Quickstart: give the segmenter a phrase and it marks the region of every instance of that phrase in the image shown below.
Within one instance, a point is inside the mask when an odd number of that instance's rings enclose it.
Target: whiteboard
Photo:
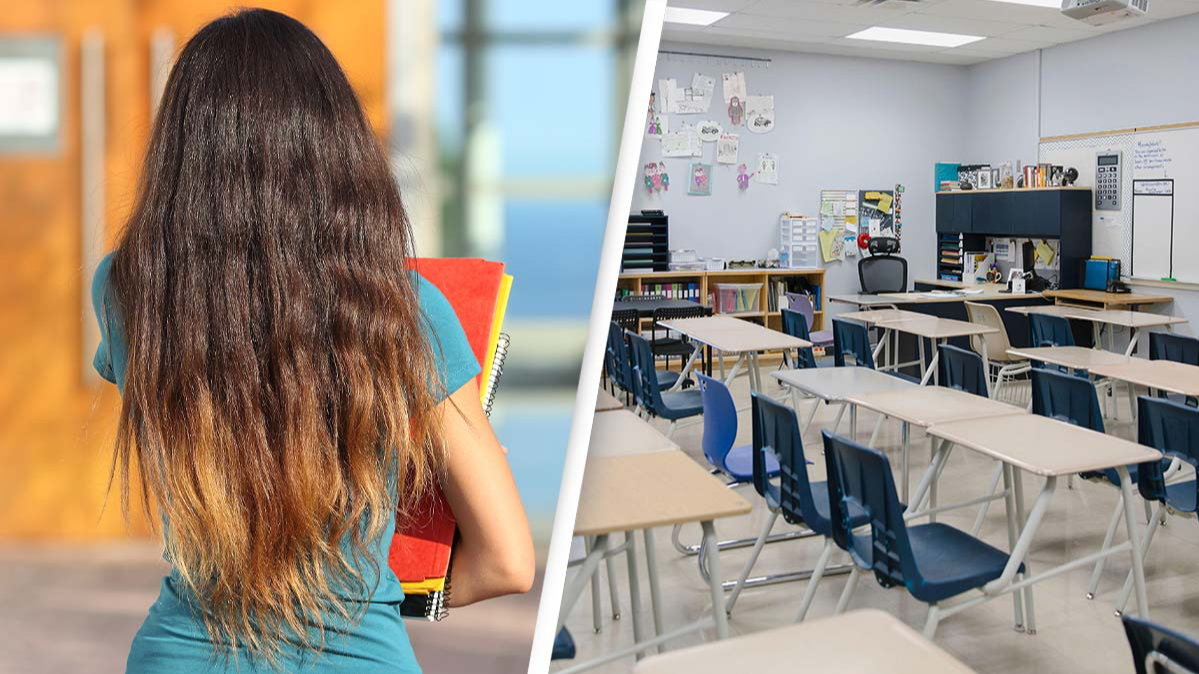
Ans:
[[[1081,173],[1077,185],[1094,187],[1095,153],[1102,150],[1120,150],[1124,157],[1122,211],[1094,211],[1092,254],[1117,257],[1123,261],[1125,273],[1135,278],[1158,280],[1169,275],[1181,282],[1199,283],[1199,124],[1172,128],[1138,129],[1125,133],[1045,141],[1040,144],[1040,161],[1075,167]],[[1172,214],[1164,213],[1168,199],[1133,195],[1134,181],[1165,178],[1174,180]]]

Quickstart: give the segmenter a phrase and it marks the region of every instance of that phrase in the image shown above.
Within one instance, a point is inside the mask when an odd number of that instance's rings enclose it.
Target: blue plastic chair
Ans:
[[[842,533],[848,540],[850,553],[856,564],[837,610],[843,610],[863,567],[873,570],[877,582],[884,587],[904,586],[914,598],[930,605],[924,635],[931,640],[939,621],[938,603],[973,589],[978,589],[1001,576],[1009,558],[1008,554],[965,532],[943,523],[933,523],[909,526],[903,517],[907,507],[899,500],[888,459],[885,454],[824,430],[826,454],[832,458],[830,470],[836,470],[835,497],[840,497],[849,513],[858,508],[866,514],[871,528],[869,535],[854,535],[852,522],[841,523]]]
[[[832,318],[834,343],[834,363],[837,368],[846,366],[845,355],[853,356],[857,366],[875,369],[872,349],[866,327],[861,323]]]
[[[947,344],[938,345],[938,378],[941,386],[985,397],[989,397],[984,363],[982,357],[977,353]]]
[[[1192,337],[1162,332],[1151,332],[1150,337],[1150,360],[1164,360],[1191,365],[1199,366],[1199,338]],[[1163,398],[1180,399],[1192,407],[1199,407],[1199,399],[1192,397],[1172,396],[1161,390],[1157,395]]]
[[[703,411],[702,399],[699,391],[694,389],[675,391],[663,391],[658,376],[654,356],[649,341],[637,334],[627,333],[632,358],[635,386],[634,394],[638,405],[651,415],[666,419],[671,421],[667,436],[671,437],[676,429],[679,420],[700,415]]]
[[[556,636],[552,647],[551,660],[575,659],[576,655],[576,646],[572,636],[564,625]]]
[[[620,328],[617,322],[612,322],[610,329],[608,346],[617,376],[616,380],[620,388],[635,397],[637,386],[633,370],[632,354],[628,342],[628,334],[637,334]],[[655,375],[657,379],[659,388],[664,390],[673,387],[680,377],[679,373],[667,370],[659,370],[655,369]]]
[[[753,481],[755,489],[765,500],[772,514],[756,542],[754,550],[729,601],[730,608],[779,514],[792,525],[803,525],[825,538],[824,547],[806,589],[797,620],[802,621],[806,616],[822,577],[831,569],[828,565],[834,543],[828,482],[812,482],[807,473],[807,464],[796,410],[755,391],[752,396],[753,444]],[[769,457],[773,455],[779,467],[777,486],[769,479]],[[852,517],[856,527],[865,524],[864,514],[856,511]]]
[[[803,314],[789,309],[781,309],[783,333],[808,341],[812,341],[809,333],[807,321]],[[794,361],[793,367],[800,369],[816,368],[817,365],[812,347],[797,349],[797,357]]]
[[[1178,674],[1185,671],[1199,672],[1199,642],[1195,638],[1153,622],[1130,616],[1123,616],[1122,620],[1131,651],[1136,674]]]
[[[1149,546],[1163,518],[1163,510],[1194,514],[1199,512],[1199,483],[1195,479],[1167,484],[1165,478],[1174,459],[1199,469],[1199,410],[1170,400],[1140,396],[1138,400],[1138,443],[1161,450],[1170,459],[1139,465],[1137,474],[1138,490],[1143,498],[1154,503],[1149,525],[1142,543],[1143,552],[1147,554]],[[1132,590],[1133,580],[1130,571],[1116,606],[1118,613],[1123,613]]]
[[[735,484],[752,482],[753,476],[752,444],[734,447],[738,429],[737,411],[730,390],[719,380],[696,372],[702,400],[704,428],[701,442],[704,455],[710,464],[731,478]],[[768,479],[779,475],[779,462],[772,456],[767,456],[765,468]]]
[[[1031,342],[1034,347],[1055,346],[1075,346],[1074,336],[1068,319],[1062,316],[1036,313],[1028,314]]]

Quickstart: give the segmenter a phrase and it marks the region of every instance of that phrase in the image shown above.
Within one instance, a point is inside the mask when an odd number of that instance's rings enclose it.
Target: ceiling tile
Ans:
[[[680,7],[715,11],[734,12],[739,11],[757,2],[757,0],[668,0],[668,6],[673,7]]]
[[[876,25],[898,28],[981,36],[998,36],[1028,27],[1028,24],[993,21],[984,21],[954,17],[949,17],[915,12],[896,17],[888,17]]]
[[[713,24],[711,28],[750,30],[760,30],[776,33],[792,33],[800,38],[808,36],[841,37],[866,29],[870,24],[852,24],[778,17],[772,17],[743,13],[731,15]]]
[[[994,21],[1034,25],[1043,25],[1069,27],[1079,24],[1078,22],[1061,14],[1060,10],[989,0],[948,0],[944,2],[921,8],[920,13],[925,14],[988,21]]]
[[[1094,28],[1088,26],[1086,30],[1044,26],[1031,26],[1002,36],[1007,39],[1031,42],[1039,42],[1057,44],[1079,40],[1094,36],[1099,33]]]
[[[917,5],[910,3],[889,4],[876,7],[856,6],[848,6],[802,0],[758,0],[760,1],[744,9],[742,13],[769,16],[843,23],[875,25],[886,17],[900,16],[914,10]]]
[[[1053,42],[1022,40],[1016,40],[1006,37],[987,38],[978,42],[962,46],[970,49],[1007,55],[1025,52],[1052,46]]]

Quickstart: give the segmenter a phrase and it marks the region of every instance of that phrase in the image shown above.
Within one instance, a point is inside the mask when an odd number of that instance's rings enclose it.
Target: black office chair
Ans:
[[[679,357],[682,364],[691,356],[695,348],[699,348],[680,336],[676,336],[664,327],[659,325],[660,322],[678,319],[698,318],[712,315],[710,308],[698,304],[694,307],[678,308],[658,308],[653,311],[650,344],[655,358],[665,358],[669,368],[670,357]]]
[[[898,293],[907,291],[907,259],[895,255],[899,248],[899,240],[889,237],[878,237],[870,240],[868,248],[870,255],[859,262],[858,271],[861,290],[863,294]]]

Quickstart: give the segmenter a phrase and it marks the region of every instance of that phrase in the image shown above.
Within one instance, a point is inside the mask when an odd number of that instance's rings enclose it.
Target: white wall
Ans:
[[[963,112],[969,120],[970,129],[965,135],[965,151],[961,159],[961,163],[989,163],[996,166],[1005,161],[1020,161],[1026,164],[1036,162],[1040,135],[1038,128],[1039,84],[1037,75],[1041,56],[1039,52],[1035,51],[1004,59],[989,61],[968,68],[967,89]]]
[[[1035,149],[1041,137],[1065,135],[1199,121],[1199,91],[1193,85],[1199,53],[1199,14],[1165,21],[971,67],[968,114],[973,118],[987,120],[985,133],[969,132],[970,161],[1001,161],[1016,153],[1016,159]],[[1160,309],[1199,322],[1199,291],[1181,286],[1166,288],[1133,284],[1133,291],[1174,296],[1173,306]],[[1199,326],[1181,326],[1179,332],[1195,335]]]
[[[744,69],[750,94],[774,94],[777,129],[761,136],[741,129],[740,161],[752,167],[758,152],[773,152],[780,157],[779,185],[752,183],[746,192],[737,190],[737,167],[715,164],[715,144],[705,144],[703,161],[714,165],[712,196],[687,196],[686,186],[689,158],[665,158],[671,180],[670,192],[649,196],[639,182],[632,209],[663,209],[670,218],[671,248],[694,248],[700,255],[739,259],[762,259],[768,249],[778,247],[777,218],[783,211],[817,214],[821,189],[892,189],[897,182],[906,186],[903,204],[903,255],[908,259],[910,279],[932,276],[935,249],[933,170],[937,161],[957,161],[961,156],[966,127],[960,98],[967,85],[967,69],[957,66],[692,45],[664,44],[661,49],[771,58],[770,68],[752,68],[675,56],[660,56],[655,81],[671,76],[686,86],[696,71],[717,78],[717,91],[709,115],[669,115],[672,127],[686,119],[695,122],[708,118],[728,122],[719,83],[721,72]],[[826,264],[826,293],[858,292],[856,261],[861,257]],[[642,164],[662,160],[659,140],[647,138],[642,149]]]

